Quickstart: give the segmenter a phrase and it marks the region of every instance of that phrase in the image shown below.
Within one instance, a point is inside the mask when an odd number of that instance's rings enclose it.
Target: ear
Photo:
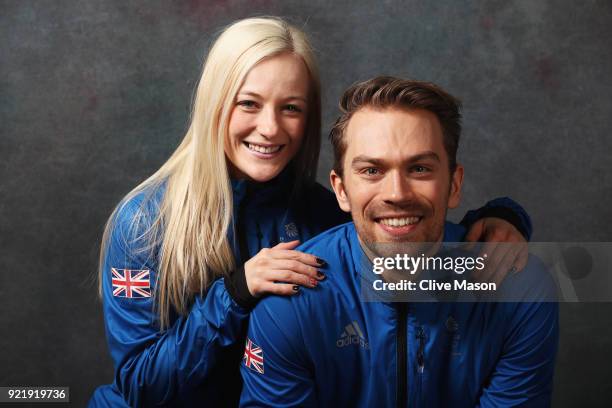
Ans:
[[[350,213],[351,209],[350,205],[343,181],[340,175],[338,175],[333,169],[330,173],[330,182],[336,196],[336,198],[341,209],[346,212]]]
[[[450,193],[448,201],[448,208],[455,208],[459,205],[461,198],[461,191],[464,173],[464,169],[462,165],[457,164],[456,168],[452,176],[451,180]]]

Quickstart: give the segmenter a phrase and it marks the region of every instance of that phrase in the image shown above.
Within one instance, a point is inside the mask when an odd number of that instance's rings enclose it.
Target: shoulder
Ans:
[[[120,234],[121,237],[134,239],[142,235],[153,226],[159,216],[160,208],[164,192],[164,186],[159,186],[155,187],[149,187],[137,192],[129,194],[120,201],[112,215],[110,221],[110,225],[114,235]]]
[[[304,314],[304,310],[320,310],[326,302],[329,294],[344,292],[351,283],[351,274],[354,270],[353,249],[354,227],[352,223],[346,223],[330,229],[299,246],[297,250],[314,255],[324,260],[326,264],[320,269],[326,276],[315,289],[301,288],[299,295],[289,296],[269,296],[261,300],[252,312],[256,315],[261,312],[269,315],[271,319],[292,319],[296,322]],[[300,314],[296,312],[299,308]]]
[[[141,191],[129,194],[118,204],[110,218],[105,233],[103,252],[106,262],[112,263],[112,268],[127,263],[155,265],[163,233],[163,225],[157,221],[163,196],[163,188],[148,188]]]
[[[529,255],[528,261],[526,267],[520,272],[508,275],[502,283],[500,288],[502,297],[505,300],[527,302],[526,304],[533,302],[550,302],[556,305],[557,295],[557,287],[555,279],[552,276],[552,272],[544,263],[541,259],[533,255]]]
[[[540,259],[534,256],[530,255],[528,263],[523,271],[509,276],[505,279],[500,288],[500,296],[506,309],[510,333],[515,339],[520,338],[545,337],[554,340],[558,337],[559,313],[557,287],[550,271]]]
[[[300,245],[297,250],[315,255],[323,259],[327,262],[332,264],[336,261],[351,248],[351,239],[355,231],[353,222],[348,222],[331,228]],[[327,254],[329,259],[325,259],[322,255]]]
[[[143,221],[154,219],[158,216],[165,191],[165,185],[147,187],[139,191],[130,193],[123,198],[118,204],[114,213],[113,221],[119,224],[136,219]]]
[[[332,228],[324,232],[300,246],[297,250],[314,255],[324,260],[325,264],[320,269],[325,275],[325,279],[321,281],[316,288],[303,288],[298,296],[291,297],[291,301],[294,308],[299,310],[301,314],[317,314],[322,311],[326,314],[332,304],[337,305],[339,299],[353,298],[358,292],[359,282],[358,275],[362,266],[362,255],[353,222],[349,222]]]

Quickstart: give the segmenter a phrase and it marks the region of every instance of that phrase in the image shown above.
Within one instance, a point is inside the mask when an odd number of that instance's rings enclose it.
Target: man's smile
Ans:
[[[386,217],[375,218],[374,220],[379,227],[386,233],[396,237],[404,236],[416,229],[423,217],[421,216],[384,216]]]

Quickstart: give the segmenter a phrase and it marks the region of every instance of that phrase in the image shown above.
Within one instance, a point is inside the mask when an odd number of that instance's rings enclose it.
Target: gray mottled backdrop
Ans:
[[[612,151],[612,1],[506,1],[472,2],[449,1],[365,2],[230,1],[226,2],[174,1],[15,1],[0,1],[0,302],[0,385],[71,385],[74,405],[82,407],[96,385],[112,381],[112,369],[105,342],[101,309],[93,280],[103,222],[122,195],[156,169],[171,153],[186,129],[192,92],[200,71],[202,59],[214,33],[235,19],[260,14],[284,15],[311,34],[320,59],[324,91],[324,133],[336,115],[336,102],[343,89],[354,81],[383,73],[435,81],[464,100],[465,130],[459,156],[467,171],[463,206],[453,217],[496,196],[509,195],[524,205],[533,217],[537,241],[612,241],[612,178],[609,157]],[[564,304],[561,308],[561,337],[554,397],[555,406],[598,406],[612,400],[612,304]],[[332,155],[326,142],[321,155],[320,179],[325,185]]]

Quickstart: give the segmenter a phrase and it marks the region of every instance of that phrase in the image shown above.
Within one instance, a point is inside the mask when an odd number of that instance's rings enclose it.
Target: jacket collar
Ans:
[[[292,193],[295,182],[294,171],[287,166],[278,176],[271,180],[263,183],[256,182],[246,179],[231,179],[231,185],[233,194],[234,206],[240,206],[244,204],[249,206],[256,205],[258,206],[275,203],[281,201],[283,202],[289,199]]]
[[[360,243],[354,223],[351,222],[347,224],[348,231],[347,236],[350,246],[353,265],[353,275],[359,285],[366,285],[370,287],[374,279],[378,279],[378,276],[369,272],[373,270],[372,262],[365,253]],[[463,241],[466,231],[464,226],[445,221],[443,242],[459,242]],[[381,294],[379,298],[375,292],[368,290],[368,294],[364,294],[363,288],[360,293],[370,301],[376,301],[391,307],[395,307],[395,302],[386,294]]]

